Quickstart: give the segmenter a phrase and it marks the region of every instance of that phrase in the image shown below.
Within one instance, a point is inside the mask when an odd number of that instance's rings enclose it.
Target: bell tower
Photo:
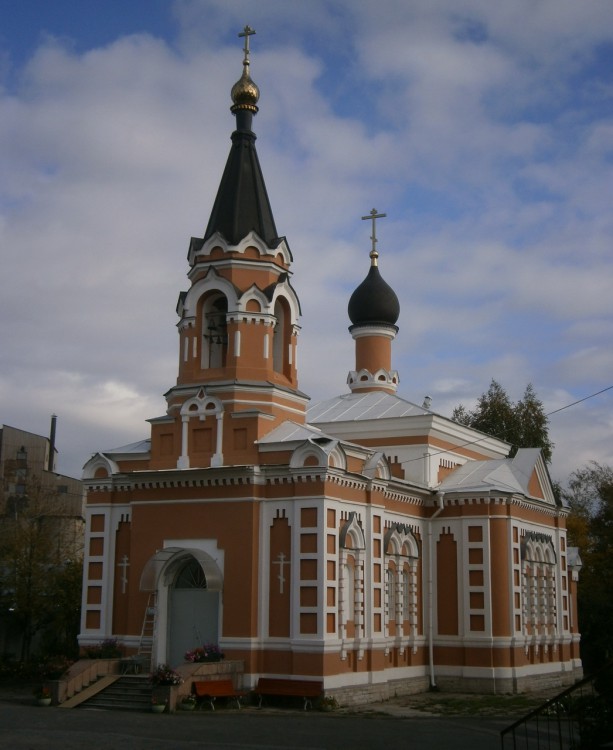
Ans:
[[[152,458],[156,468],[184,468],[253,463],[258,455],[254,442],[286,419],[304,423],[307,397],[298,390],[296,357],[300,303],[290,282],[292,257],[286,238],[278,234],[257,153],[252,125],[261,91],[250,76],[250,38],[256,32],[248,26],[238,35],[244,38],[243,74],[231,89],[232,109],[236,122],[231,148],[204,236],[191,239],[188,254],[190,289],[180,294],[178,302],[179,362],[177,383],[166,393],[167,415],[152,421]]]

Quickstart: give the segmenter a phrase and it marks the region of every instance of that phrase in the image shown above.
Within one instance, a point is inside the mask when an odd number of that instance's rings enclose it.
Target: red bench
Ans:
[[[217,679],[215,680],[192,682],[192,691],[199,703],[206,701],[210,703],[212,710],[215,710],[214,703],[217,697],[229,698],[235,700],[238,708],[241,708],[240,699],[246,695],[245,691],[236,691],[231,679]]]
[[[263,695],[274,696],[285,696],[302,698],[304,702],[304,710],[313,705],[311,699],[320,697],[323,691],[323,684],[321,681],[301,680],[296,680],[276,678],[259,678],[257,685],[254,692],[259,698],[259,708],[262,704]]]

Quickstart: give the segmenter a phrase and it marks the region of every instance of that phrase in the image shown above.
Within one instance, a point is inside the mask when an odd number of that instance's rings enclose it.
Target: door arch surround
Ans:
[[[154,664],[167,663],[174,667],[184,662],[184,653],[206,642],[218,643],[221,630],[223,576],[216,560],[202,549],[192,548],[168,547],[159,551],[148,560],[141,575],[140,590],[156,593],[156,624],[153,648]]]

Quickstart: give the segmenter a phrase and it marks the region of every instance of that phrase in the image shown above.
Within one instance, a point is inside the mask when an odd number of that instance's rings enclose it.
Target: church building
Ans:
[[[570,684],[581,672],[576,604],[579,558],[567,544],[564,508],[555,500],[546,466],[539,449],[522,449],[509,459],[510,445],[457,423],[398,395],[399,375],[393,368],[393,348],[400,308],[397,294],[382,278],[376,244],[376,212],[373,208],[370,257],[364,252],[365,278],[348,300],[349,328],[356,354],[341,394],[314,405],[298,385],[297,357],[300,305],[291,272],[292,255],[286,238],[278,233],[256,149],[252,124],[260,92],[250,76],[249,27],[245,27],[243,74],[231,90],[235,123],[230,152],[204,236],[190,239],[186,290],[178,297],[178,377],[166,393],[166,413],[150,419],[150,436],[140,442],[95,454],[83,468],[87,493],[85,561],[81,647],[115,637],[127,654],[136,654],[147,640],[153,664],[181,665],[186,652],[205,643],[217,643],[227,658],[244,662],[244,689],[266,676],[319,681],[342,702],[383,698],[435,686],[490,692],[527,690],[542,684]]]

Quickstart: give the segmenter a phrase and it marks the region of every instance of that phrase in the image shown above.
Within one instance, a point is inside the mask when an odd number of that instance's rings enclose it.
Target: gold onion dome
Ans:
[[[254,83],[249,74],[249,64],[247,63],[244,68],[242,76],[233,86],[231,92],[231,97],[233,101],[232,112],[241,109],[246,109],[250,110],[254,113],[258,111],[257,102],[259,99],[260,94],[258,86]]]

